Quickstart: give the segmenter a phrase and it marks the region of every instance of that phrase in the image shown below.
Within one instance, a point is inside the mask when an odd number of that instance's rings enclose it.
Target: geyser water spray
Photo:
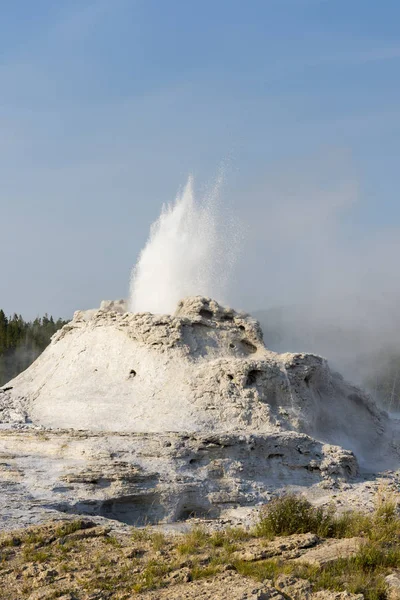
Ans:
[[[221,302],[226,302],[227,287],[240,243],[239,229],[232,219],[222,214],[219,200],[222,177],[218,178],[214,186],[200,200],[195,197],[193,186],[193,178],[190,176],[183,190],[172,203],[163,206],[159,218],[151,226],[149,238],[132,272],[130,291],[130,310],[134,312],[151,312],[157,314],[170,314],[174,312],[180,299],[188,296],[199,295],[209,296]]]

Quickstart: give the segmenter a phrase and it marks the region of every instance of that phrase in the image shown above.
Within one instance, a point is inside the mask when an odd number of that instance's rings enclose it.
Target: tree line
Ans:
[[[0,309],[0,385],[3,385],[27,368],[41,353],[49,343],[51,338],[54,333],[68,322],[61,319],[55,321],[52,316],[45,315],[32,321],[25,321],[21,315],[14,314],[13,316],[7,317],[4,311]]]

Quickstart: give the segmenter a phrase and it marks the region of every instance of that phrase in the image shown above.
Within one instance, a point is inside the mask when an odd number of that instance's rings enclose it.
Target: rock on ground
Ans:
[[[214,577],[182,584],[171,587],[164,590],[159,590],[142,594],[143,600],[225,600],[229,598],[229,600],[285,600],[284,596],[268,582],[258,583],[251,579],[242,577],[236,573],[229,571]]]
[[[352,594],[348,592],[335,592],[327,590],[322,590],[314,593],[311,583],[307,580],[285,575],[280,575],[275,582],[275,587],[284,594],[284,598],[290,598],[290,600],[363,600],[363,594]]]
[[[400,600],[400,572],[396,571],[385,578],[385,581],[387,585],[388,591],[388,600]]]
[[[298,562],[306,562],[313,565],[322,566],[338,560],[339,558],[348,557],[355,555],[363,542],[362,538],[343,538],[345,539],[333,540],[329,540],[322,546],[311,549],[295,559],[294,560]]]

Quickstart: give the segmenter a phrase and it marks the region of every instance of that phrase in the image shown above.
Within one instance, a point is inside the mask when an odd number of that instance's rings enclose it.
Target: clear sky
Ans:
[[[297,200],[297,217],[304,199],[318,185],[312,211],[319,205],[321,189],[329,195],[337,182],[357,187],[357,207],[349,211],[341,233],[359,241],[400,225],[398,182],[400,151],[400,2],[396,0],[108,0],[0,0],[0,191],[1,255],[0,308],[30,317],[47,312],[68,318],[75,309],[98,306],[101,299],[127,296],[130,270],[163,203],[172,199],[191,171],[200,183],[213,179],[221,162],[229,162],[227,189],[230,205],[246,219],[247,207],[253,215],[243,227],[255,226],[253,257],[262,243],[261,219],[268,219],[269,197],[281,198],[303,189]],[[259,301],[241,296],[245,308],[260,307]]]

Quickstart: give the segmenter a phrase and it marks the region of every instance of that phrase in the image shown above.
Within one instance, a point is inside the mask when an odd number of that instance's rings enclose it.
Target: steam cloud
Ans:
[[[132,273],[130,310],[171,313],[180,299],[189,295],[209,295],[219,301],[254,314],[262,323],[267,347],[276,351],[313,352],[327,357],[332,366],[355,383],[364,383],[366,378],[372,376],[380,356],[387,350],[400,352],[400,338],[397,325],[400,320],[400,280],[398,276],[398,258],[400,254],[400,232],[398,228],[368,226],[363,220],[363,202],[356,179],[342,161],[314,159],[295,168],[276,169],[246,190],[246,194],[239,190],[229,192],[230,209],[222,211],[220,202],[221,180],[199,201],[194,194],[192,177],[174,202],[164,207],[159,218],[152,226],[149,239]],[[233,212],[237,216],[230,220],[225,217]],[[236,261],[240,247],[240,259]]]
[[[250,191],[251,201],[246,203],[247,221],[252,234],[244,247],[238,280],[250,272],[258,275],[246,278],[246,286],[239,286],[235,301],[257,316],[262,323],[267,347],[278,351],[313,352],[327,357],[331,365],[349,379],[359,384],[373,378],[375,370],[380,368],[379,361],[387,360],[386,352],[400,352],[400,281],[399,277],[400,229],[384,223],[380,226],[371,219],[377,207],[369,207],[357,179],[344,161],[329,157],[328,161],[317,159],[303,162],[300,166],[270,173]]]

